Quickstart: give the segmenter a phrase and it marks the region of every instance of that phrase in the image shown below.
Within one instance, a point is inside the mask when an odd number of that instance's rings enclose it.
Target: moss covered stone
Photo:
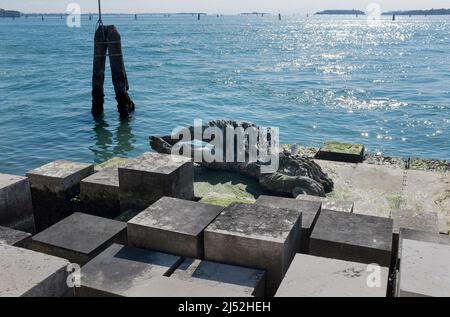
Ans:
[[[365,148],[364,145],[358,144],[354,144],[344,143],[333,141],[327,141],[324,145],[319,151],[316,155],[316,158],[321,159],[336,161],[349,162],[358,163],[363,161],[364,157],[364,152]]]

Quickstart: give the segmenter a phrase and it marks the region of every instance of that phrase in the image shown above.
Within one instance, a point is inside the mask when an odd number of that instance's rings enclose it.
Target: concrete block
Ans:
[[[119,168],[120,197],[121,209],[123,211],[134,209],[143,210],[159,199],[165,196],[189,200],[193,200],[194,196],[193,182],[194,178],[193,163],[191,159],[181,156],[167,155],[155,153],[146,153],[141,156],[130,161],[124,166]]]
[[[26,173],[31,183],[31,190],[33,201],[35,221],[38,233],[39,232],[58,222],[71,214],[75,211],[71,200],[79,193],[80,181],[94,173],[94,166],[91,164],[79,163],[64,161],[55,161]]]
[[[123,296],[138,297],[155,296],[164,291],[158,283],[153,281],[154,278],[169,276],[183,261],[181,257],[171,255],[158,252],[139,249],[125,246],[117,244],[113,244],[107,249],[83,267],[81,271],[81,288],[76,289],[76,295],[84,297],[89,296],[95,297],[102,296]]]
[[[35,231],[35,226],[29,180],[25,177],[4,174],[0,174],[0,225],[32,233]]]
[[[144,211],[128,222],[128,236],[129,244],[135,247],[160,251],[187,257],[202,258],[204,254],[203,231],[222,211],[222,207],[168,197],[163,197]]]
[[[426,242],[438,244],[449,245],[450,247],[450,236],[441,234],[434,232],[420,231],[412,229],[401,228],[397,239],[398,239],[397,247],[395,255],[397,256],[397,260],[399,261],[402,247],[402,242],[404,239],[411,240]]]
[[[119,184],[118,168],[113,167],[109,168],[106,168],[82,180],[80,184],[80,198],[84,212],[98,216],[108,218],[116,218],[120,213]]]
[[[275,208],[253,204],[232,204],[224,210],[204,232],[205,246],[205,260],[240,266],[249,267],[265,270],[267,275],[265,296],[273,296],[297,251],[301,240],[302,215],[300,211]]]
[[[199,289],[204,289],[203,295],[199,296],[211,297],[209,293],[210,288],[215,288],[225,297],[247,297],[251,296],[258,297],[263,297],[265,289],[265,271],[254,269],[195,259],[188,258],[180,265],[170,277],[170,279],[177,279],[198,284]],[[185,296],[190,296],[188,292]]]
[[[439,224],[438,217],[437,213],[425,213],[410,209],[395,209],[392,213],[392,217],[394,225],[393,231],[397,236],[399,233],[401,228],[409,229],[434,233],[439,233]]]
[[[380,267],[379,284],[372,284],[371,274],[374,272],[373,269],[364,264],[307,255],[298,254],[293,261],[286,275],[277,292],[276,297],[386,297],[389,272],[388,268]]]
[[[21,231],[5,227],[0,227],[0,244],[6,244],[11,246],[15,246],[25,248],[29,248],[31,245],[31,234],[26,232]]]
[[[35,252],[21,248],[0,244],[0,297],[57,297],[73,295],[73,290],[68,288],[66,281],[68,277],[67,268],[69,263],[65,260]]]
[[[354,203],[350,201],[337,200],[335,199],[309,195],[301,194],[296,197],[296,199],[303,201],[312,201],[321,202],[322,204],[322,210],[327,210],[352,213],[354,208]]]
[[[397,296],[402,297],[450,297],[450,272],[449,268],[450,258],[450,246],[413,240],[403,239],[402,242],[401,256],[399,277],[397,287]]]
[[[365,146],[358,144],[351,144],[336,142],[329,141],[324,143],[324,147],[320,148],[316,155],[316,159],[319,159],[335,161],[355,163],[361,163],[364,158],[364,154]]]
[[[267,206],[275,208],[281,208],[286,209],[295,210],[302,213],[302,221],[301,242],[299,246],[298,252],[305,253],[309,253],[309,238],[321,211],[321,207],[322,203],[320,201],[316,201],[298,200],[296,199],[279,197],[262,195],[256,200],[256,204],[261,205]]]
[[[126,244],[126,224],[122,222],[80,213],[75,213],[70,216],[38,234],[32,238],[32,249],[44,253],[64,258],[73,263],[83,265],[89,261],[113,243],[122,243]]]
[[[310,240],[310,254],[324,257],[369,264],[376,263],[381,266],[389,268],[391,260],[393,223],[392,219],[347,213],[328,211],[322,211],[312,233]]]

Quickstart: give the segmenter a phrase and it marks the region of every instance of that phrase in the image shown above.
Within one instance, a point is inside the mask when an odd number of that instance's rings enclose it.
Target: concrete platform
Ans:
[[[0,244],[4,244],[17,247],[28,248],[31,246],[31,234],[26,232],[21,231],[5,227],[0,227]]]
[[[450,272],[449,268],[450,258],[450,246],[446,245],[403,239],[402,242],[399,277],[397,287],[397,296],[402,297],[450,297]]]
[[[297,251],[301,240],[302,214],[298,211],[270,207],[253,204],[232,204],[223,211],[219,217],[206,229],[204,234],[205,244],[205,259],[210,261],[265,270],[267,275],[265,296],[273,296]]]
[[[298,254],[293,261],[275,296],[278,297],[386,297],[389,271],[388,268],[380,267],[379,284],[368,284],[367,281],[375,282],[371,278],[371,274],[374,273],[373,269],[368,270],[368,266],[360,263],[350,262],[306,255]]]
[[[186,257],[199,258],[203,258],[204,252],[203,234],[204,230],[222,211],[222,207],[168,197],[163,197],[134,218],[128,222],[128,239],[130,246],[147,249],[156,250]]]
[[[46,255],[21,248],[0,244],[0,297],[57,297],[73,295],[73,290],[68,288],[66,282],[68,274],[66,270],[69,263],[65,260],[51,256]]]
[[[301,242],[297,251],[306,254],[309,252],[309,240],[310,236],[320,214],[321,210],[322,203],[319,201],[314,201],[298,200],[296,199],[262,195],[256,200],[256,204],[276,208],[281,208],[286,209],[295,210],[302,213],[302,221]]]
[[[111,219],[117,217],[120,213],[119,183],[118,168],[114,167],[106,168],[82,180],[80,184],[80,199],[83,207],[83,211],[90,214]]]
[[[350,201],[335,200],[335,199],[316,196],[301,194],[296,197],[296,199],[303,201],[312,201],[321,202],[322,204],[322,210],[329,210],[334,211],[347,212],[352,213],[354,208],[354,203]]]
[[[381,266],[389,268],[391,260],[393,223],[392,219],[362,215],[347,213],[328,211],[322,211],[312,233],[310,240],[310,254],[312,255],[354,262],[369,264],[376,263]]]
[[[90,296],[94,297],[103,296],[124,296],[137,297],[156,296],[163,293],[164,289],[158,281],[152,281],[155,279],[170,275],[183,261],[181,257],[166,254],[158,252],[126,247],[122,245],[114,244],[107,249],[87,264],[82,268],[81,283],[81,288],[76,288],[76,295],[84,297]]]
[[[193,283],[197,283],[199,289],[204,288],[203,296],[208,297],[210,288],[214,288],[226,297],[260,297],[264,296],[265,286],[265,272],[260,270],[223,264],[214,262],[204,261],[196,259],[190,259],[188,258],[180,265],[170,277],[172,279],[177,279]],[[185,296],[190,296],[188,292]]]
[[[25,177],[5,174],[0,174],[0,225],[32,233],[35,231],[35,226],[29,180]]]
[[[354,202],[354,213],[390,218],[394,209],[413,209],[424,213],[433,212],[438,214],[440,230],[443,233],[448,233],[450,228],[450,172],[438,171],[407,170],[403,168],[384,165],[340,163],[322,160],[315,160],[333,180],[335,187],[334,191],[328,195],[329,198]]]
[[[31,184],[31,190],[33,201],[35,222],[38,233],[75,212],[71,201],[79,192],[80,184],[81,180],[94,173],[94,167],[92,164],[78,163],[66,161],[55,161],[48,164],[28,172],[27,175]]]
[[[109,246],[114,243],[122,243],[126,244],[127,239],[126,224],[122,222],[80,213],[75,213],[42,232],[36,235],[32,239],[32,249],[36,251],[64,258],[73,263],[83,265],[92,259]]]
[[[159,154],[148,152],[139,157],[129,161],[125,166],[119,168],[120,198],[121,208],[122,212],[131,209],[144,210],[159,199],[165,196],[189,200],[193,200],[194,194],[193,183],[194,179],[193,164],[191,159],[185,157]]]

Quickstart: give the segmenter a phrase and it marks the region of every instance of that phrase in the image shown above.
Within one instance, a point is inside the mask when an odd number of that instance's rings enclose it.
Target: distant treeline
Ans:
[[[321,11],[314,14],[321,15],[365,15],[365,12],[364,12],[360,10],[324,10],[326,11]]]
[[[386,12],[382,14],[385,15],[394,15],[392,14],[399,15],[422,15],[420,16],[429,15],[450,15],[450,9],[432,9],[430,10],[420,10],[400,11],[396,11]]]

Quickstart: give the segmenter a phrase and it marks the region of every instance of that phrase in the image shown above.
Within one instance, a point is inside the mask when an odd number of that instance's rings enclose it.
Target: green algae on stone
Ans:
[[[127,158],[119,157],[114,157],[106,161],[95,166],[95,171],[97,172],[102,170],[106,168],[118,168],[124,166],[128,161],[128,159]]]
[[[354,144],[344,143],[333,141],[326,141],[324,145],[320,150],[326,152],[343,153],[345,154],[360,155],[363,153],[364,149],[364,145],[358,144]]]

